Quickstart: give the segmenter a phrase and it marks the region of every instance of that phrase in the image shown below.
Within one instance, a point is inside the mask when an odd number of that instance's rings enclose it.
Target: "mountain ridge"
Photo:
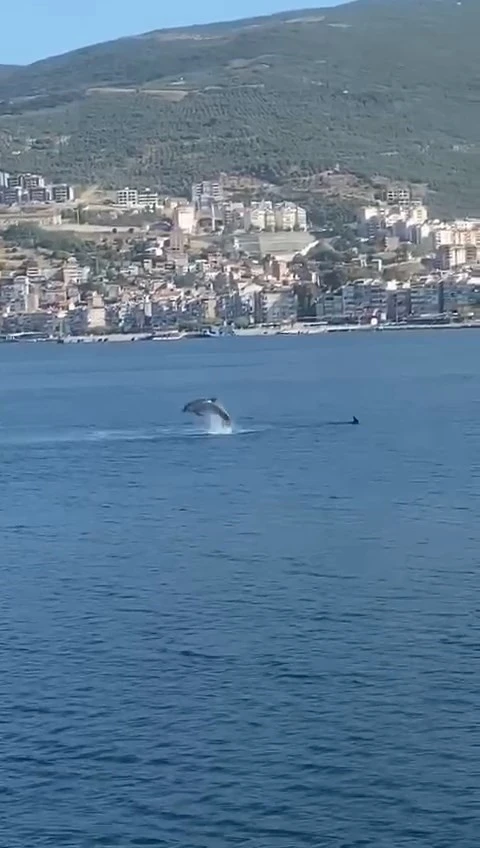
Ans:
[[[310,174],[336,163],[368,177],[377,174],[429,183],[433,201],[440,211],[449,205],[455,189],[459,207],[474,212],[480,169],[480,73],[475,61],[480,5],[476,0],[406,0],[359,0],[335,7],[286,11],[272,16],[154,31],[84,48],[2,73],[0,66],[0,164],[11,169],[46,170],[56,178],[84,181],[153,183],[170,191],[181,190],[193,179],[223,170],[250,173],[286,184],[294,174]]]
[[[338,7],[329,7],[314,9],[301,9],[250,18],[152,30],[79,48],[39,60],[27,65],[14,67],[16,73],[10,74],[4,85],[0,87],[0,99],[19,96],[42,95],[53,92],[50,86],[55,85],[55,71],[79,62],[90,63],[92,58],[103,53],[109,59],[112,55],[123,55],[125,51],[135,50],[138,42],[155,46],[159,43],[169,45],[192,41],[208,47],[207,42],[216,38],[231,41],[231,38],[249,30],[275,27],[291,23],[308,22],[313,16],[323,21],[327,14],[366,2],[369,0],[353,0]],[[88,82],[80,80],[79,90],[86,88],[93,82],[98,81],[90,78]],[[157,72],[162,70],[161,58],[156,55]],[[47,73],[48,77],[42,77],[43,72]],[[180,62],[184,57],[180,51]],[[141,63],[141,57],[137,57],[137,62]],[[65,80],[60,80],[61,84],[65,86]],[[132,82],[128,77],[123,81]],[[111,67],[106,73],[112,73]]]

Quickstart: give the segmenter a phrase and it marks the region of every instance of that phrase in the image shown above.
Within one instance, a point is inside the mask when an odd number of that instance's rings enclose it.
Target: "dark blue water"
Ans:
[[[163,846],[167,848],[324,848],[471,848],[477,841],[479,812],[480,608],[480,334],[434,333],[93,346],[0,346],[0,464],[2,475],[0,521],[0,846],[7,848],[59,846]],[[180,411],[185,401],[202,394],[219,396],[235,417],[237,432],[230,436],[204,435]],[[360,427],[331,425],[356,413]]]

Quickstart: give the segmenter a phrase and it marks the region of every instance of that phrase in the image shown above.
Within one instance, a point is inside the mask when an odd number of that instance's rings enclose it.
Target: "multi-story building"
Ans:
[[[241,226],[244,219],[245,207],[242,202],[230,202],[221,204],[218,208],[218,215],[226,226],[230,226],[234,228]]]
[[[36,174],[25,173],[27,174],[20,175],[22,182],[22,187],[28,190],[36,189],[45,187],[45,180],[43,176]]]
[[[443,289],[440,280],[436,279],[424,278],[410,284],[410,314],[414,316],[439,315],[443,310]]]
[[[36,203],[48,203],[52,200],[56,203],[65,203],[74,199],[74,192],[73,187],[66,184],[47,185],[43,175],[26,173],[11,175],[2,172],[0,182],[0,202],[8,205],[27,204],[31,202]]]
[[[358,217],[361,235],[373,240],[379,236],[389,234],[394,235],[405,241],[414,241],[417,237],[416,228],[424,226],[428,219],[428,208],[421,203],[396,201],[393,205],[379,204],[375,206],[366,206],[361,208]]]
[[[153,319],[153,309],[151,299],[147,294],[143,300],[143,325],[146,329],[152,327]]]
[[[216,321],[217,317],[217,299],[213,294],[209,294],[201,299],[202,314],[202,318],[204,322],[208,323],[212,323]]]
[[[439,227],[434,229],[432,235],[434,248],[437,250],[441,247],[445,245],[452,245],[454,242],[454,231],[452,227],[447,225],[443,225]]]
[[[71,306],[68,311],[65,320],[65,328],[68,333],[74,335],[80,335],[86,332],[88,328],[87,319],[87,306],[83,305]]]
[[[216,181],[209,180],[192,184],[192,201],[198,208],[207,206],[211,206],[212,203],[218,203],[224,200],[224,191],[221,181]]]
[[[82,280],[82,271],[76,258],[71,256],[64,265],[62,270],[63,280],[66,286],[78,285]]]
[[[361,208],[358,215],[358,219],[360,226],[360,234],[369,239],[374,240],[385,228],[385,210],[379,206],[366,206]]]
[[[179,229],[188,234],[192,234],[195,232],[196,224],[196,214],[195,207],[192,203],[187,205],[177,206],[174,212],[174,226]]]
[[[52,335],[55,331],[57,323],[57,316],[49,311],[36,311],[29,313],[24,312],[8,313],[3,315],[2,320],[2,333],[11,333],[24,332],[33,333],[45,338]]]
[[[250,206],[245,209],[244,224],[245,230],[256,229],[263,231],[274,231],[276,222],[275,212],[272,201],[264,201],[257,202],[252,202]]]
[[[185,233],[182,229],[174,226],[170,233],[169,243],[169,247],[167,250],[167,254],[175,253],[176,254],[181,253],[182,255],[185,251],[185,246],[186,242]]]
[[[18,186],[19,187],[10,187],[4,190],[2,194],[2,200],[4,204],[10,206],[23,204],[21,203],[28,201],[29,197],[28,193],[26,193],[22,187]]]
[[[15,174],[7,176],[7,188],[12,189],[23,188],[22,174]]]
[[[58,203],[65,203],[73,201],[75,196],[73,187],[67,184],[56,184],[51,186],[51,194],[53,202]]]
[[[26,311],[26,305],[30,288],[30,281],[26,275],[17,275],[8,278],[1,281],[0,290],[0,305],[7,308],[11,313],[22,313]]]
[[[86,320],[88,329],[91,330],[101,330],[105,328],[106,324],[106,314],[104,302],[102,296],[94,291],[90,297],[88,303]]]
[[[474,246],[480,248],[480,221],[476,220],[459,220],[451,223],[446,223],[434,224],[432,228],[434,248],[438,249],[444,246],[456,246],[463,247]]]
[[[253,323],[255,319],[256,307],[258,297],[262,290],[262,286],[251,279],[247,279],[238,283],[237,313],[235,317],[244,317],[248,318],[249,323]]]
[[[385,193],[385,199],[388,204],[407,203],[411,203],[411,191],[409,188],[400,186],[390,186]]]
[[[256,299],[256,304],[255,317],[256,323],[271,324],[291,323],[297,319],[298,301],[297,296],[292,289],[283,289],[262,290],[258,295]]]
[[[387,310],[386,315],[387,321],[394,322],[398,322],[405,321],[411,313],[411,306],[410,287],[406,285],[399,285],[394,283],[390,285],[387,283]]]
[[[287,202],[275,204],[274,208],[275,216],[275,226],[277,230],[298,230],[307,231],[307,215],[305,209],[293,203]]]
[[[365,224],[374,219],[378,218],[380,214],[380,207],[376,205],[372,206],[365,206],[360,208],[357,215],[357,219],[360,224]]]
[[[147,188],[140,190],[126,187],[117,191],[117,205],[124,209],[149,209],[154,210],[158,207],[159,203],[158,193],[152,191],[151,189]]]
[[[43,273],[39,265],[33,260],[27,262],[25,270],[25,274],[29,281],[34,282],[40,281],[43,277]]]
[[[271,201],[263,200],[258,202],[252,202],[250,206],[245,209],[244,218],[244,226],[246,230],[253,229],[257,229],[263,231],[291,231],[296,230],[307,231],[307,215],[305,209],[289,202],[274,204]]]
[[[149,210],[153,211],[157,208],[159,204],[159,200],[158,193],[154,192],[150,189],[147,188],[142,190],[138,191],[137,199],[137,203],[138,207],[145,210]]]
[[[426,223],[429,217],[428,210],[426,206],[422,204],[413,204],[408,209],[407,226],[411,227],[414,226],[420,226]]]
[[[430,225],[427,223],[420,225],[415,225],[410,228],[409,241],[413,244],[420,244],[423,242],[427,243],[432,233]]]
[[[436,256],[437,267],[442,270],[450,270],[477,263],[478,250],[475,245],[468,245],[444,244],[437,249]]]
[[[470,278],[465,275],[458,277],[450,277],[442,281],[443,291],[443,307],[442,311],[447,314],[457,313],[467,313],[473,308],[480,304],[480,292],[479,287],[471,283]]]
[[[138,190],[126,187],[117,191],[117,204],[122,208],[128,209],[131,208],[136,208],[138,205]]]
[[[40,288],[39,284],[28,281],[28,283],[26,287],[24,309],[25,313],[29,314],[38,312],[40,307]]]
[[[269,278],[278,282],[283,281],[290,277],[290,271],[288,262],[271,257],[263,263],[265,275]]]
[[[359,279],[346,284],[342,287],[343,305],[343,313],[346,317],[359,319],[363,318],[378,317],[384,318],[387,313],[387,291],[386,284],[381,281]]]
[[[343,297],[341,289],[333,292],[321,292],[317,300],[316,307],[316,314],[319,319],[332,320],[340,320],[343,316]]]
[[[51,191],[47,187],[43,186],[44,187],[33,187],[29,189],[29,198],[32,203],[48,203],[51,199]]]

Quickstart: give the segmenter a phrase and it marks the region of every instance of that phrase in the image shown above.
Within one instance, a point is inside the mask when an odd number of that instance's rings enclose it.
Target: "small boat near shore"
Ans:
[[[181,331],[177,329],[170,329],[172,330],[156,331],[151,338],[152,341],[173,341],[180,340],[186,337],[187,333],[185,331]]]

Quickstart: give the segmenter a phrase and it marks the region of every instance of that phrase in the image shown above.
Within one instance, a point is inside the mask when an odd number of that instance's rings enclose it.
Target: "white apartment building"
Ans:
[[[434,245],[436,249],[446,246],[473,247],[480,247],[480,222],[474,222],[458,221],[451,224],[442,224],[435,226],[433,231]]]
[[[416,240],[416,228],[423,226],[428,220],[428,208],[422,204],[413,202],[407,203],[397,203],[393,205],[380,204],[376,206],[366,206],[361,208],[359,215],[359,220],[362,227],[363,234],[369,238],[374,238],[379,232],[390,230],[402,240]]]
[[[307,217],[306,210],[302,207],[290,202],[284,202],[275,205],[275,223],[276,229],[285,231],[292,230],[298,230],[307,231]]]
[[[250,206],[245,209],[244,222],[245,231],[252,228],[264,231],[275,229],[275,212],[271,201],[261,201],[259,202],[253,202]]]
[[[293,203],[287,202],[273,204],[271,201],[263,200],[258,202],[252,202],[250,206],[245,209],[244,220],[244,226],[246,230],[252,228],[264,231],[291,231],[296,230],[307,231],[307,217],[306,210]]]
[[[158,193],[154,192],[148,188],[140,190],[125,187],[117,192],[117,205],[124,209],[156,209],[159,203]]]
[[[128,209],[131,208],[136,208],[138,205],[138,190],[126,187],[117,191],[117,204],[122,208]]]
[[[442,270],[446,271],[462,267],[463,266],[476,264],[477,260],[477,247],[474,245],[462,245],[455,244],[451,245],[441,245],[436,252],[436,256],[437,266]]]
[[[154,192],[149,189],[145,189],[138,192],[138,207],[144,209],[156,209],[159,204],[159,200],[158,193]]]

